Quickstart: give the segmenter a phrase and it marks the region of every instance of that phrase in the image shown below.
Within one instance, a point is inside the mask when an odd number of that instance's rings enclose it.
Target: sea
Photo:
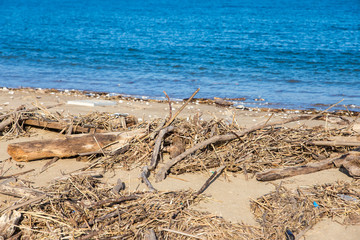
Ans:
[[[73,89],[163,99],[164,91],[173,99],[186,99],[199,87],[198,98],[211,98],[215,97],[237,99],[246,106],[255,106],[275,108],[322,109],[343,99],[339,106],[346,106],[349,110],[360,111],[360,0],[354,0],[166,0],[0,0],[0,87],[19,87]]]

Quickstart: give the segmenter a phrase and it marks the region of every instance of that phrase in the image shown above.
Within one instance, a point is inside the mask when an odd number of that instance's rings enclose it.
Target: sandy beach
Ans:
[[[0,88],[0,114],[8,114],[23,105],[28,109],[38,107],[46,108],[50,106],[55,106],[48,109],[49,114],[58,114],[65,117],[69,115],[90,115],[96,113],[121,114],[133,115],[140,122],[145,122],[157,119],[165,119],[169,114],[169,104],[165,101],[161,102],[147,99],[135,99],[93,94],[86,94],[74,91],[60,91],[41,89],[14,89]],[[205,190],[206,200],[190,207],[197,210],[209,212],[233,223],[242,223],[248,225],[260,226],[250,208],[250,201],[258,198],[275,190],[280,183],[287,189],[295,189],[299,187],[334,183],[339,181],[350,182],[354,179],[336,168],[267,182],[258,182],[252,174],[246,175],[234,172],[225,172]],[[49,160],[38,160],[27,162],[17,162],[10,158],[7,149],[9,144],[39,139],[50,139],[59,137],[61,133],[31,126],[26,133],[16,137],[9,138],[5,135],[0,138],[0,167],[2,177],[34,169],[34,170],[18,177],[27,182],[34,188],[45,187],[55,178],[87,166],[88,162],[70,158],[60,159],[45,171],[41,172],[42,167]],[[220,106],[214,102],[202,103],[202,101],[194,101],[189,103],[177,118],[188,120],[198,114],[202,120],[221,119],[225,122],[235,123],[241,128],[245,129],[266,121],[271,117],[271,121],[281,120],[297,116],[301,114],[310,116],[315,115],[313,111],[257,109],[246,109],[234,106]],[[343,225],[339,219],[331,219],[325,218],[310,229],[299,239],[315,240],[325,240],[338,239],[355,240],[360,238],[360,225]],[[164,181],[156,182],[152,174],[149,179],[158,191],[198,190],[212,173],[204,170],[196,172],[177,175],[170,174]],[[112,186],[116,184],[117,179],[122,179],[126,186],[126,191],[147,191],[148,189],[139,177],[142,166],[137,164],[130,171],[116,165],[112,169],[105,172],[101,182]],[[290,123],[286,127],[293,128],[305,127],[312,128],[318,126],[328,129],[341,128],[346,127],[339,118],[332,116],[325,120],[303,120]],[[69,104],[69,101],[77,101],[79,100],[106,100],[114,104],[107,106],[84,106]],[[10,206],[14,201],[19,201],[16,197],[0,194],[0,208],[4,209]],[[183,100],[178,102],[172,102],[172,111],[176,112],[183,104]],[[350,123],[356,117],[343,115]]]

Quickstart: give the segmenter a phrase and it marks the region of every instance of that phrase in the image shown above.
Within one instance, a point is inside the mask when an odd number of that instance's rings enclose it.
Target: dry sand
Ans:
[[[140,120],[149,120],[155,118],[165,118],[168,114],[168,104],[150,101],[138,100],[116,100],[115,106],[95,107],[80,106],[65,104],[70,100],[90,99],[86,95],[67,92],[56,92],[50,93],[44,90],[22,89],[14,91],[0,88],[0,112],[11,111],[24,104],[29,107],[40,106],[50,106],[56,104],[62,104],[48,111],[53,112],[57,111],[65,115],[69,113],[74,114],[87,114],[93,112],[126,113],[134,115]],[[281,181],[276,181],[269,183],[259,182],[252,178],[246,181],[243,175],[229,175],[227,179],[220,177],[205,191],[210,197],[195,207],[223,217],[227,220],[234,222],[243,222],[250,225],[255,225],[256,223],[250,210],[249,200],[257,198],[275,189],[273,184],[277,184]],[[87,165],[87,163],[79,162],[74,159],[62,159],[41,174],[40,170],[47,161],[35,161],[24,163],[20,163],[10,160],[6,150],[9,143],[37,139],[47,139],[56,137],[58,133],[37,129],[32,129],[37,136],[16,138],[9,141],[0,140],[0,168],[3,174],[7,175],[33,169],[34,171],[22,176],[21,178],[33,182],[33,186],[46,186],[52,179]],[[240,126],[247,127],[268,119],[271,113],[254,109],[246,110],[231,108],[218,107],[214,105],[190,103],[178,117],[186,118],[198,113],[205,119],[216,118],[222,118],[229,121],[235,119]],[[344,239],[353,240],[360,239],[360,226],[344,226],[326,218],[307,232],[304,239],[310,240],[315,239],[319,240]],[[283,184],[289,188],[295,188],[299,186],[327,183],[332,183],[339,180],[350,181],[352,179],[335,168],[307,175],[298,176],[282,180]],[[199,189],[210,175],[205,173],[198,173],[194,174],[184,174],[174,177],[169,177],[163,182],[153,184],[158,190]],[[116,169],[105,174],[103,181],[110,184],[115,184],[117,179],[121,178],[130,190],[147,190],[146,186],[138,179],[140,168],[136,168],[131,171]],[[312,125],[323,125],[327,123],[327,127],[336,127],[335,123],[319,121],[304,121],[293,123],[294,126],[303,124]],[[278,119],[285,118],[297,114],[296,110],[274,114],[273,118]],[[0,194],[0,205],[2,206],[13,198]],[[174,111],[181,106],[183,102],[173,103]]]

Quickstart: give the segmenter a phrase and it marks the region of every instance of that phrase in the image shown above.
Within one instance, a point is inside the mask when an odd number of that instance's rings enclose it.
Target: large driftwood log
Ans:
[[[132,130],[134,131],[124,132],[101,133],[95,134],[86,134],[71,136],[67,136],[62,139],[39,140],[9,144],[7,151],[12,158],[17,161],[28,161],[32,160],[56,157],[62,158],[76,156],[82,153],[93,152],[97,152],[107,145],[111,143],[117,142],[125,144],[131,139],[137,136],[142,136],[145,131],[144,129]]]

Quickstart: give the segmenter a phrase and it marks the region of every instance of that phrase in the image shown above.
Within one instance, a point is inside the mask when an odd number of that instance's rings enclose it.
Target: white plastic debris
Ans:
[[[112,106],[116,105],[116,102],[112,101],[104,100],[70,100],[72,101],[68,101],[67,104],[72,105],[87,106],[91,107],[100,106]]]

